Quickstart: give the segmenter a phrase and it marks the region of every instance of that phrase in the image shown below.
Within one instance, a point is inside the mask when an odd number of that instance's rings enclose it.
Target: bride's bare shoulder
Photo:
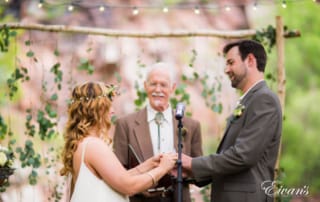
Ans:
[[[110,147],[106,142],[101,139],[97,137],[87,137],[85,141],[88,141],[87,146],[88,150],[92,151],[93,152],[107,152],[112,151]]]

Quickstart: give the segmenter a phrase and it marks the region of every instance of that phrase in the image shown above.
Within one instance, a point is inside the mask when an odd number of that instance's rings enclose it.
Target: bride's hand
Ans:
[[[162,155],[161,154],[157,154],[159,155],[156,155],[148,159],[149,163],[150,164],[152,168],[159,166],[160,160]]]
[[[160,163],[159,167],[160,166],[161,166],[167,169],[168,171],[174,168],[176,164],[176,162],[178,158],[178,157],[177,153],[163,153],[165,154],[161,154]]]

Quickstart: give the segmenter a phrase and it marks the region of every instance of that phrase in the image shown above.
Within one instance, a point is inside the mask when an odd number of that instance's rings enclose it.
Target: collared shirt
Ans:
[[[164,116],[164,120],[162,124],[160,126],[160,138],[158,138],[158,125],[156,124],[155,119],[154,119],[157,112],[149,105],[147,105],[147,121],[148,121],[151,138],[153,149],[154,155],[161,153],[173,152],[174,150],[174,136],[172,110],[171,106],[169,106],[166,110],[162,112]],[[158,139],[160,140],[160,150],[158,150]]]
[[[249,91],[259,83],[263,81],[264,81],[264,79],[260,79],[262,80],[259,80],[250,87],[244,94],[240,97],[239,102],[242,100],[243,100],[243,98],[247,95]]]

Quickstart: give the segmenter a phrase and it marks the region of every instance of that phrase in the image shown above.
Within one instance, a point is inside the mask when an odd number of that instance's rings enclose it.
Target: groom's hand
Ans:
[[[182,171],[182,177],[184,178],[188,178],[192,177],[192,173],[191,172],[184,169]],[[174,176],[176,179],[178,176],[178,172],[177,168],[175,168],[170,171],[170,175]]]
[[[191,167],[192,157],[189,156],[184,154],[181,154],[181,159],[183,171],[182,169],[182,177],[185,178],[191,177],[193,176],[192,174]],[[174,176],[175,177],[177,177],[177,165],[175,168],[171,170],[170,174]]]
[[[191,171],[192,163],[192,157],[189,156],[184,154],[181,154],[182,167],[186,170],[189,171]]]

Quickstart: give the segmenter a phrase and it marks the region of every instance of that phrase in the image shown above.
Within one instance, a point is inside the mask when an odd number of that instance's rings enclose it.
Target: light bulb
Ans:
[[[196,14],[200,14],[200,11],[198,7],[197,6],[194,10],[195,15]]]
[[[169,11],[167,7],[164,7],[163,10],[164,13],[167,13]]]
[[[253,6],[253,10],[256,11],[257,9],[257,2],[255,2]]]
[[[104,12],[105,11],[105,7],[104,6],[100,6],[99,9],[100,12]]]
[[[134,15],[138,15],[139,13],[139,11],[137,7],[134,7],[132,13]]]
[[[68,7],[68,11],[70,11],[70,12],[74,10],[74,6],[73,5],[69,5]]]
[[[282,7],[285,8],[287,7],[286,1],[282,1]]]

